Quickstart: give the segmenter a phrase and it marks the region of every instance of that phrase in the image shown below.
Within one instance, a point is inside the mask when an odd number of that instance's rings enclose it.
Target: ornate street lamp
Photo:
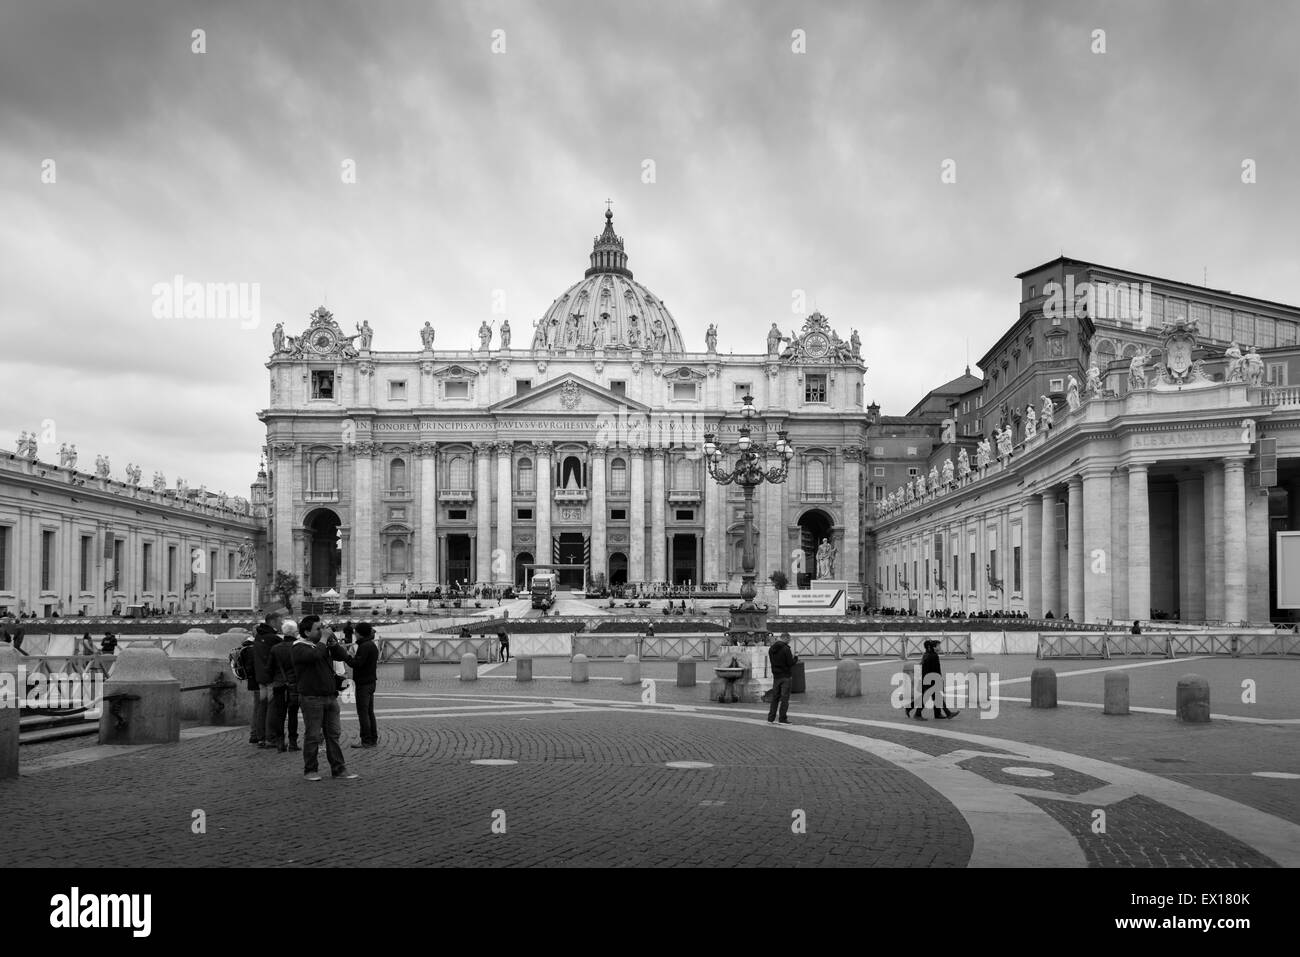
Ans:
[[[744,492],[744,512],[741,605],[731,606],[731,622],[727,636],[736,644],[767,643],[769,633],[766,627],[767,608],[754,603],[757,595],[754,547],[752,526],[754,489],[762,483],[779,484],[786,481],[789,464],[795,454],[786,431],[779,431],[776,443],[770,445],[754,442],[751,426],[760,413],[753,405],[753,395],[745,395],[741,412],[742,420],[735,448],[729,449],[719,444],[714,433],[704,435],[704,451],[706,466],[710,477],[720,485],[738,484]]]

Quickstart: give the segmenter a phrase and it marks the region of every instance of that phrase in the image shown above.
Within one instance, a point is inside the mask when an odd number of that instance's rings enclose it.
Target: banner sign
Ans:
[[[847,591],[843,589],[806,589],[804,590],[782,590],[777,592],[779,614],[814,615],[847,615]]]

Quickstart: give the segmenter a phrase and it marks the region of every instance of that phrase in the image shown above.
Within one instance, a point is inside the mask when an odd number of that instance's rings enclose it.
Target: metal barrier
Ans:
[[[840,657],[868,657],[905,658],[907,633],[872,632],[838,636],[838,652]]]
[[[1095,632],[1055,632],[1039,635],[1036,657],[1040,659],[1051,658],[1090,658],[1109,659],[1107,634]]]
[[[706,634],[693,634],[689,635],[644,637],[639,640],[640,651],[638,657],[644,660],[675,660],[684,657],[706,660],[711,658],[713,649],[719,645],[719,638],[712,638]]]
[[[478,661],[485,663],[492,661],[497,650],[497,642],[495,636],[480,635],[465,639],[449,636],[444,638],[413,636],[408,637],[388,636],[374,639],[379,648],[381,662],[416,660],[427,663],[459,663],[461,656],[467,653],[475,655]]]
[[[1237,637],[1229,634],[1213,633],[1171,633],[1168,637],[1169,657],[1175,657],[1179,655],[1236,655]]]
[[[904,635],[903,658],[909,658],[915,655],[919,657],[924,653],[924,641],[937,639],[940,643],[937,651],[940,656],[959,656],[969,659],[973,658],[970,632],[964,633],[908,633]]]
[[[519,633],[509,637],[511,656],[544,657],[550,656],[569,658],[573,653],[572,645],[573,635],[566,633]]]
[[[106,678],[110,676],[117,659],[117,655],[94,655],[36,656],[21,656],[20,661],[26,668],[26,672],[29,677],[38,674],[52,676],[62,675],[79,676],[95,671],[102,673]]]
[[[1300,636],[1290,632],[1277,632],[1270,635],[1256,634],[1237,636],[1237,656],[1293,656],[1300,655]]]
[[[841,657],[841,643],[839,634],[817,633],[800,633],[791,635],[791,649],[793,653],[802,658],[821,657],[831,657],[837,659]]]
[[[572,648],[573,654],[585,654],[589,659],[604,658],[624,659],[629,654],[637,654],[641,639],[636,636],[617,636],[574,634]]]
[[[1136,635],[1129,633],[1106,634],[1105,638],[1107,650],[1107,658],[1115,656],[1170,657],[1169,640],[1171,635],[1167,632],[1157,632],[1153,631]]]

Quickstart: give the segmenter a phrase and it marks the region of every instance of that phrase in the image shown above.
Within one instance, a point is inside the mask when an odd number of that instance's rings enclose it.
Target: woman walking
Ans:
[[[916,718],[924,720],[922,712],[927,698],[929,698],[934,718],[955,718],[960,712],[947,709],[943,696],[943,683],[940,660],[937,650],[938,640],[931,639],[924,642],[925,652],[922,658],[922,697],[916,708]]]

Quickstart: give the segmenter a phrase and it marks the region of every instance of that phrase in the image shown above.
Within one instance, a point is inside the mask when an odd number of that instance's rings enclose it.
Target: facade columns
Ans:
[[[1084,503],[1082,557],[1085,567],[1083,578],[1084,586],[1084,620],[1091,622],[1104,622],[1112,619],[1111,586],[1113,555],[1111,536],[1111,475],[1109,471],[1090,471],[1084,475],[1082,486]]]
[[[416,447],[420,485],[419,524],[417,528],[417,535],[419,542],[419,564],[417,570],[417,578],[423,585],[436,585],[440,582],[437,542],[437,519],[438,511],[436,473],[436,446],[430,443],[421,443]]]
[[[725,576],[719,573],[719,557],[722,553],[723,542],[725,538],[724,524],[721,520],[722,510],[725,505],[726,488],[712,479],[708,473],[708,462],[703,462],[704,510],[705,529],[703,551],[702,580],[706,582],[716,582],[722,580]],[[798,583],[791,583],[791,587],[795,587]]]
[[[492,581],[497,584],[509,584],[513,578],[514,559],[513,546],[513,443],[502,442],[497,444],[496,551],[491,561]]]
[[[475,510],[477,530],[475,541],[475,583],[485,583],[492,580],[492,539],[491,535],[492,515],[491,509],[492,495],[491,456],[494,446],[490,443],[474,443],[477,478]]]
[[[1182,621],[1203,621],[1206,617],[1205,587],[1204,512],[1204,484],[1200,474],[1181,477],[1178,481],[1179,578],[1179,608]]]
[[[294,505],[294,465],[295,447],[291,445],[276,445],[273,450],[275,456],[274,471],[274,557],[275,569],[294,570],[294,550],[292,536]],[[120,586],[126,582],[125,569],[115,568],[114,573]],[[218,577],[214,568],[211,576]],[[106,609],[111,607],[111,598]]]
[[[1224,551],[1225,619],[1233,623],[1247,620],[1248,615],[1245,480],[1244,472],[1245,460],[1241,458],[1230,458],[1224,460]]]
[[[1224,511],[1225,475],[1220,463],[1214,462],[1204,474],[1203,493],[1203,510],[1205,569],[1205,618],[1210,621],[1218,622],[1226,619],[1224,581]]]
[[[844,503],[844,540],[838,543],[839,559],[843,566],[837,577],[854,584],[862,581],[860,561],[861,519],[859,503],[862,449],[850,448],[845,451],[844,464],[844,479],[841,491]]]
[[[651,579],[656,582],[664,582],[668,580],[665,506],[666,494],[666,449],[654,447],[651,451],[652,472],[651,497]]]
[[[1129,599],[1126,617],[1143,620],[1149,619],[1151,614],[1151,548],[1148,475],[1148,466],[1144,464],[1131,464],[1128,470],[1128,564],[1127,570]]]
[[[536,535],[534,563],[547,564],[554,561],[554,548],[551,521],[552,493],[551,485],[553,444],[546,442],[539,442],[536,447],[535,483],[536,487]]]
[[[1022,572],[1022,593],[1026,614],[1033,618],[1041,618],[1044,613],[1043,602],[1043,583],[1041,579],[1043,511],[1042,496],[1029,496],[1022,504],[1022,536],[1023,548],[1021,564]]]
[[[1129,615],[1128,572],[1129,539],[1128,514],[1129,478],[1122,470],[1116,470],[1111,477],[1111,557],[1110,564],[1112,618],[1118,621],[1126,621],[1133,617]]]
[[[632,583],[644,582],[649,578],[646,574],[645,552],[646,518],[645,468],[644,449],[635,448],[630,451],[629,475],[630,497],[630,518],[628,580]]]
[[[353,583],[369,587],[373,581],[373,546],[374,538],[373,515],[374,510],[373,495],[373,459],[374,446],[368,442],[357,442],[353,462],[354,478],[352,536],[355,551],[353,565],[356,577]]]
[[[593,579],[603,576],[607,584],[608,576],[607,515],[606,496],[606,448],[602,445],[594,445],[591,449],[591,462],[589,472],[591,479],[591,547],[590,572]]]
[[[1083,527],[1083,479],[1077,475],[1070,479],[1068,486],[1067,525],[1067,581],[1068,615],[1073,622],[1084,621],[1085,599],[1084,589],[1085,557]]]

